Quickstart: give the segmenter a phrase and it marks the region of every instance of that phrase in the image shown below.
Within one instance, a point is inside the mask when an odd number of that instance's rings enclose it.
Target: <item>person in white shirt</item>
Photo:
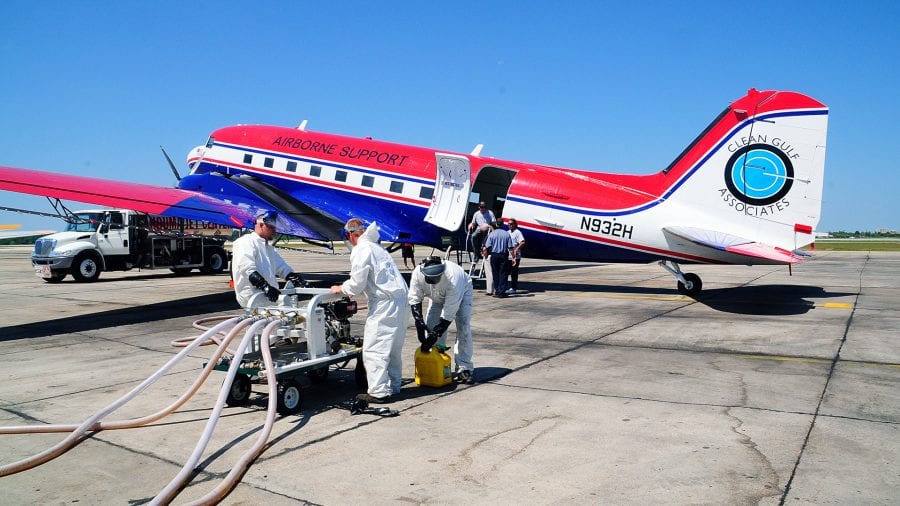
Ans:
[[[280,294],[277,277],[281,277],[297,286],[306,285],[299,273],[295,272],[269,242],[277,233],[277,213],[273,211],[262,211],[257,215],[254,231],[241,237],[234,241],[232,253],[232,273],[236,298],[241,307],[247,307],[252,296],[262,291],[270,302],[276,302]]]
[[[480,202],[478,210],[473,216],[468,228],[472,236],[472,241],[476,259],[480,258],[483,241],[491,231],[491,226],[495,223],[496,219],[493,211],[487,209],[486,202]]]
[[[509,233],[512,240],[515,245],[514,251],[511,254],[515,261],[512,264],[510,270],[510,289],[513,294],[518,290],[518,275],[521,262],[521,252],[525,244],[524,236],[518,226],[517,221],[513,218],[509,218]]]

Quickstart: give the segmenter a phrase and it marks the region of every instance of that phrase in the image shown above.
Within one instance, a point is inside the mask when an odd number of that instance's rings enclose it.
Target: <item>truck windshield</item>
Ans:
[[[78,222],[74,223],[68,223],[64,231],[85,232],[95,232],[104,218],[104,213],[77,213],[74,215],[78,218]]]

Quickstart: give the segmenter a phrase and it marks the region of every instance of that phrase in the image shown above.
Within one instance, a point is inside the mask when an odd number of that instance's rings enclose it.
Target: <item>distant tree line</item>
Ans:
[[[38,238],[43,236],[41,235],[37,235],[35,236],[20,237],[12,238],[0,239],[0,245],[33,245]]]
[[[852,232],[846,231],[835,231],[830,233],[830,238],[900,238],[900,232],[894,231],[881,231],[877,232],[863,231],[856,231]]]

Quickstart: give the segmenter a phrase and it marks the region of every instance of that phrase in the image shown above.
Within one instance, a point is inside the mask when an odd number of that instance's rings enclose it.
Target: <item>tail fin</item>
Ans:
[[[678,180],[671,187],[668,202],[679,209],[672,216],[671,227],[684,226],[677,221],[679,216],[689,220],[692,227],[723,233],[790,252],[813,242],[821,211],[828,111],[825,105],[807,96],[795,92],[761,91],[751,89],[746,96],[735,101],[665,170],[666,176]]]

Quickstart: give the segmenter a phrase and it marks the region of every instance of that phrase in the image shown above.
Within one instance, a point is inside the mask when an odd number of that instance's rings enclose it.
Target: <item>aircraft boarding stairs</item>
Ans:
[[[481,256],[480,252],[476,251],[474,247],[471,232],[468,232],[466,236],[464,253],[465,257],[469,264],[468,274],[472,280],[480,280],[485,279],[485,258]]]

